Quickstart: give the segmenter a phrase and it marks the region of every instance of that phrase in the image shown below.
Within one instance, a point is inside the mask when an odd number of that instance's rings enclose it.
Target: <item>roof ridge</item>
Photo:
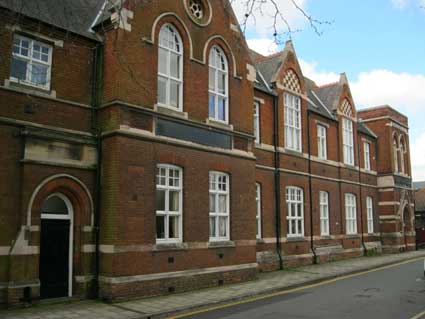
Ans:
[[[321,89],[326,88],[332,86],[338,85],[339,83],[339,81],[335,81],[337,82],[332,82],[327,84],[321,85],[317,85],[312,89]]]
[[[283,50],[280,51],[267,56],[262,55],[257,58],[256,60],[260,62],[261,61],[262,61],[274,58],[281,55],[283,52]]]

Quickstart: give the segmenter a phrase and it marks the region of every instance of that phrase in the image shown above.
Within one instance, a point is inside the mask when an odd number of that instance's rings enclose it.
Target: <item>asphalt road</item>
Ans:
[[[388,319],[395,318],[400,319],[425,318],[425,312],[423,316],[417,315],[425,311],[425,291],[424,266],[423,261],[416,261],[410,263],[361,275],[314,287],[265,299],[237,305],[220,309],[179,318],[208,319],[249,319],[254,318],[269,319],[282,318],[295,319],[318,318],[333,318]]]

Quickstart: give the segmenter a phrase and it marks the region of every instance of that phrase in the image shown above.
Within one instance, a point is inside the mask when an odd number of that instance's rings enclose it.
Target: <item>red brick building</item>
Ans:
[[[0,158],[0,254],[0,303],[8,305],[39,298],[74,296],[83,298],[95,296],[107,300],[164,294],[254,279],[258,271],[361,255],[372,252],[413,249],[415,244],[407,118],[388,106],[356,111],[346,76],[342,74],[339,82],[320,87],[303,76],[292,43],[288,42],[282,52],[266,58],[249,50],[228,1],[190,0],[168,2],[126,1],[123,8],[116,8],[100,0],[11,2],[4,0],[0,2],[0,138],[3,149]]]

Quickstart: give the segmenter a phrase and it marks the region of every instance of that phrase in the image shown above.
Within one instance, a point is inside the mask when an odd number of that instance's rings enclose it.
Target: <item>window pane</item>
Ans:
[[[170,83],[170,105],[174,107],[178,107],[179,105],[180,89],[180,85],[178,82],[172,81]]]
[[[166,104],[166,96],[167,80],[161,77],[159,77],[158,80],[158,102],[164,104]]]
[[[219,237],[226,237],[227,235],[227,217],[219,217]]]
[[[164,239],[165,237],[165,216],[156,216],[156,237],[160,239]]]
[[[215,91],[215,70],[211,68],[209,68],[209,90],[214,91]]]
[[[26,80],[27,62],[14,58],[12,59],[11,70],[11,76],[20,80]]]
[[[159,211],[165,211],[165,190],[157,190],[156,193],[156,210]]]
[[[179,238],[179,216],[169,216],[169,238]]]
[[[171,53],[170,58],[170,72],[172,77],[176,78],[180,78],[180,56],[176,55],[178,54]]]
[[[180,185],[180,171],[176,169],[170,169],[169,172],[169,186],[175,187],[179,187]]]
[[[290,222],[291,226],[291,229],[290,234],[295,234],[297,233],[295,220],[291,220]]]
[[[209,97],[209,117],[211,118],[215,118],[215,96],[210,94]]]
[[[32,64],[31,73],[31,82],[40,85],[46,85],[47,83],[47,75],[48,67],[44,65],[36,64]]]
[[[41,48],[38,44],[34,44],[32,52],[32,57],[35,59],[41,60]]]
[[[212,190],[216,190],[216,175],[211,173],[210,172],[209,180],[210,184],[210,188],[208,189]]]
[[[163,74],[168,74],[167,65],[167,51],[161,48],[159,48],[158,63],[158,71]]]
[[[218,92],[221,94],[225,94],[225,86],[226,76],[225,74],[220,72],[218,78]]]
[[[302,204],[298,204],[297,207],[297,215],[298,217],[302,217]]]
[[[218,100],[218,119],[222,121],[226,121],[226,117],[225,106],[226,103],[224,98],[219,97]]]
[[[179,197],[180,192],[178,191],[170,191],[169,194],[169,211],[176,212],[180,211],[179,210],[179,205],[180,195]]]
[[[210,233],[210,237],[215,237],[216,232],[216,228],[215,217],[210,217],[209,220],[210,228],[209,226]]]
[[[298,225],[297,234],[300,235],[302,234],[302,220],[298,220]]]
[[[219,212],[222,213],[226,213],[227,211],[227,196],[225,195],[219,195]]]
[[[210,194],[209,197],[210,197],[209,202],[210,207],[209,210],[211,212],[216,212],[216,205],[215,196],[214,194]]]

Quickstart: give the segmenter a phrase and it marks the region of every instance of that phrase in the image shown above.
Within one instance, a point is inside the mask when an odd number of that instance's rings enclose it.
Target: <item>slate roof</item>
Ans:
[[[336,83],[332,83],[327,85],[316,87],[314,90],[316,94],[319,98],[329,109],[333,111],[337,109],[340,97],[342,91],[342,87],[338,82]]]
[[[316,85],[314,81],[306,77],[304,77],[308,99],[309,99],[308,106],[311,111],[316,113],[324,117],[332,120],[336,120],[336,119],[331,112],[327,106],[319,99],[317,95],[314,91],[314,89]]]
[[[276,54],[268,57],[262,58],[256,60],[257,68],[259,69],[265,80],[269,84],[271,84],[273,75],[274,75],[282,63],[280,54]]]
[[[69,1],[59,0],[0,0],[0,6],[23,15],[43,22],[85,37],[95,40],[98,40],[93,33],[89,31],[91,27],[103,6],[106,0],[73,0]]]
[[[415,193],[415,211],[420,212],[421,212],[425,211],[425,188],[423,189],[417,190]]]
[[[368,135],[376,139],[377,137],[377,136],[365,123],[360,120],[359,119],[358,126],[358,131],[366,135]]]

